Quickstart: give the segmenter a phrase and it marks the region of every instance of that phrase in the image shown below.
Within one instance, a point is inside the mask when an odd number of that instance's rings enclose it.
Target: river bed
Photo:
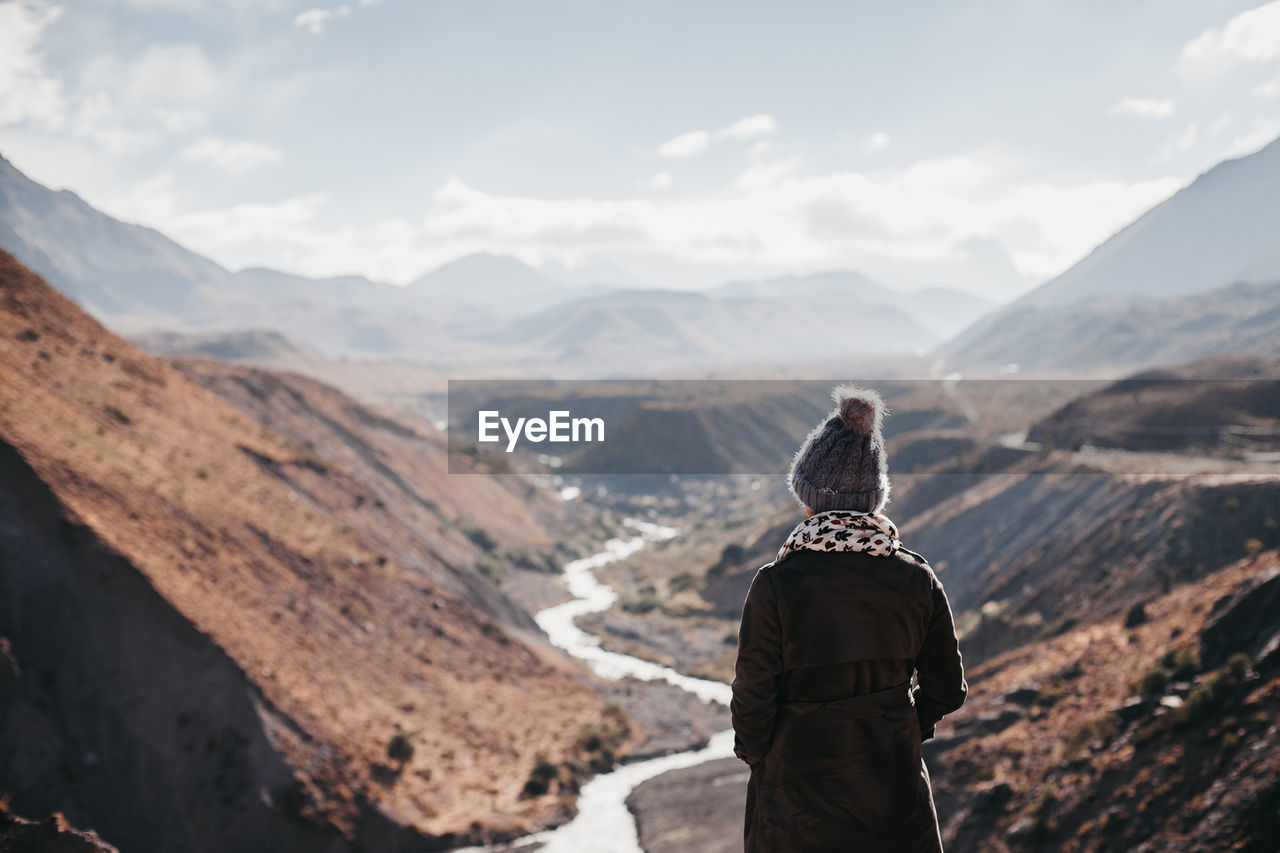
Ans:
[[[631,557],[648,544],[673,538],[679,532],[674,528],[629,518],[623,523],[636,534],[609,540],[598,553],[566,564],[561,576],[573,599],[538,612],[534,617],[553,645],[586,662],[597,675],[610,681],[630,677],[644,681],[665,681],[707,701],[729,706],[731,691],[729,684],[686,676],[670,668],[624,654],[603,650],[599,638],[576,627],[576,617],[607,610],[617,601],[617,593],[597,578],[594,571],[608,564]],[[597,776],[581,788],[576,818],[562,826],[496,846],[469,849],[458,853],[487,853],[511,849],[537,849],[545,853],[642,853],[634,818],[626,806],[626,799],[640,783],[668,772],[732,756],[733,732],[727,729],[712,736],[705,747],[621,765],[610,772]]]

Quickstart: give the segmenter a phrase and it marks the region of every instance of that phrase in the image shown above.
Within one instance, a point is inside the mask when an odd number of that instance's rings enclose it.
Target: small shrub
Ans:
[[[107,405],[103,407],[106,414],[121,425],[128,425],[132,423],[132,419],[124,412],[115,406]]]
[[[1237,681],[1242,680],[1249,672],[1252,668],[1253,662],[1249,655],[1243,652],[1237,652],[1230,657],[1224,666],[1224,670],[1232,676]]]
[[[390,740],[387,747],[387,755],[389,759],[396,762],[402,768],[413,758],[416,748],[410,735],[406,732],[397,732]]]
[[[625,611],[634,614],[643,614],[651,612],[659,606],[656,598],[652,594],[635,597],[625,597],[619,606]]]
[[[1183,704],[1172,715],[1176,723],[1181,726],[1189,725],[1206,717],[1221,707],[1230,692],[1248,673],[1252,666],[1252,661],[1246,653],[1236,653],[1223,666],[1206,676],[1194,689]]]
[[[1118,723],[1114,715],[1108,713],[1085,721],[1082,725],[1062,743],[1062,754],[1065,759],[1071,761],[1082,758],[1090,744],[1099,741],[1105,742],[1115,735],[1118,729]]]
[[[32,328],[27,328],[18,334],[17,340],[24,343],[37,341],[40,337],[40,333],[36,330]]]
[[[692,588],[695,583],[694,577],[689,572],[683,572],[672,577],[669,582],[669,589],[674,593],[680,592]]]
[[[496,559],[488,554],[482,554],[475,562],[475,569],[487,580],[496,585],[501,585],[504,577],[503,565]]]
[[[497,641],[503,645],[508,645],[512,642],[510,637],[504,629],[492,620],[486,619],[480,626],[482,633]]]
[[[1167,650],[1161,658],[1161,665],[1172,672],[1187,669],[1195,670],[1197,664],[1196,657],[1194,652],[1189,646],[1182,646]]]
[[[1169,673],[1161,666],[1157,665],[1149,669],[1142,675],[1134,686],[1135,693],[1144,696],[1157,696],[1163,694],[1169,682]]]
[[[493,552],[498,548],[499,544],[495,537],[486,529],[477,525],[471,524],[465,524],[462,529],[463,534],[485,552]]]
[[[525,799],[544,795],[549,791],[551,783],[559,778],[561,768],[540,755],[527,780],[522,788],[521,797]]]

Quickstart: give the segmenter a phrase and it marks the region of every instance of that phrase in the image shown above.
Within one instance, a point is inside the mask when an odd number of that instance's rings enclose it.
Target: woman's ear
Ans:
[[[815,514],[814,510],[808,507],[806,507],[806,511],[807,517],[812,518]]]

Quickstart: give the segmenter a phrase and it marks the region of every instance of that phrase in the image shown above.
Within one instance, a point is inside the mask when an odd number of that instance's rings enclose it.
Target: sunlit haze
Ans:
[[[1218,161],[1255,150],[1280,133],[1280,2],[1134,2],[734,3],[426,2],[375,0],[313,6],[314,0],[108,0],[92,3],[0,2],[0,151],[38,182],[71,189],[110,215],[153,226],[232,269],[260,265],[316,276],[356,273],[401,284],[469,252],[508,254],[574,282],[692,289],[730,279],[848,267],[901,290],[942,284],[1005,300],[1065,269],[1111,233]]]

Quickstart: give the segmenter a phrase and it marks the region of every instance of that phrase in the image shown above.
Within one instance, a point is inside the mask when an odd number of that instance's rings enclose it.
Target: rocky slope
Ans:
[[[949,849],[981,851],[1043,850],[1272,850],[1280,827],[1280,732],[1273,711],[1280,699],[1280,626],[1275,621],[1277,558],[1274,550],[1245,560],[1147,601],[1142,610],[1090,625],[998,657],[969,672],[972,690],[965,710],[942,728],[926,749]]]
[[[1116,378],[1143,368],[1221,355],[1250,354],[1274,359],[1280,356],[1280,286],[1273,277],[1261,283],[1236,283],[1202,294],[1164,298],[1113,296],[1064,305],[1013,305],[982,320],[939,349],[950,369],[989,376],[1014,364],[1022,374],[1077,377],[1102,376]]]
[[[1028,441],[1059,447],[1092,447],[1134,451],[1173,451],[1247,458],[1280,450],[1280,364],[1253,356],[1219,358],[1140,373],[1084,396],[1035,424],[1028,433]]]
[[[14,791],[14,809],[31,815],[59,811],[129,851],[303,849],[323,851],[425,849],[479,833],[529,828],[559,812],[562,797],[521,798],[530,770],[541,760],[579,760],[579,732],[612,716],[553,652],[528,639],[526,617],[468,573],[483,554],[539,545],[541,521],[519,508],[539,501],[475,477],[445,492],[443,443],[377,417],[314,382],[201,363],[169,367],[116,338],[5,254],[0,254],[0,643],[0,790]],[[388,746],[399,732],[414,748],[410,757],[389,758]]]

